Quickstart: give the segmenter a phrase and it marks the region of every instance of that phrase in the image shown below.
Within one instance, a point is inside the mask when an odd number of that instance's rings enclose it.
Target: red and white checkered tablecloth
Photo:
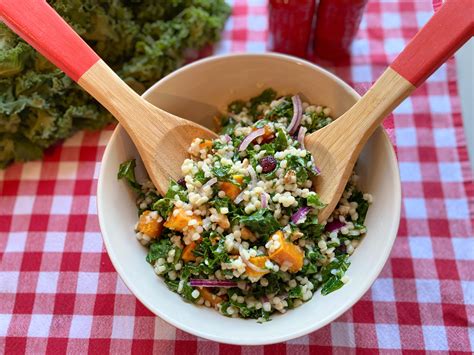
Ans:
[[[0,349],[7,353],[123,353],[167,353],[284,354],[367,352],[396,353],[408,351],[471,353],[474,349],[474,241],[472,228],[474,219],[474,186],[468,160],[456,83],[455,65],[451,59],[397,109],[387,124],[397,147],[403,188],[402,218],[398,235],[391,257],[377,281],[356,305],[333,323],[309,335],[281,344],[258,347],[229,346],[200,339],[172,327],[145,309],[126,288],[115,271],[104,249],[99,229],[96,206],[96,188],[101,156],[112,129],[96,133],[80,133],[48,152],[43,161],[12,166],[0,174]],[[362,92],[381,74],[387,65],[431,15],[433,11],[431,0],[372,0],[369,4],[358,36],[353,46],[353,56],[350,64],[332,69]],[[214,50],[218,53],[237,51],[265,51],[267,34],[267,13],[265,0],[233,0],[233,14],[227,24],[223,40]]]

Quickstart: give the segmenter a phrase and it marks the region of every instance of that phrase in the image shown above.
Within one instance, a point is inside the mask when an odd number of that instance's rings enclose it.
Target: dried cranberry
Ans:
[[[271,172],[276,168],[277,164],[277,163],[276,159],[272,156],[264,156],[259,162],[260,166],[262,167],[262,171],[263,173],[267,173]]]
[[[186,183],[184,177],[181,177],[177,182],[177,184],[181,185],[182,187],[186,188]]]
[[[346,254],[347,252],[347,248],[345,244],[343,244],[339,245],[336,249],[336,254]]]

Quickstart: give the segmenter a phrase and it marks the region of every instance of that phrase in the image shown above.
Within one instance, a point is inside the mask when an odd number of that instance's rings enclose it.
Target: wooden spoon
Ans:
[[[188,156],[187,150],[193,138],[215,138],[216,134],[199,125],[166,112],[148,103],[123,82],[50,6],[43,0],[0,0],[0,18],[21,37],[62,70],[114,115],[127,132],[136,146],[151,179],[160,193],[165,195],[170,179],[178,179],[181,175],[181,165]]]
[[[359,154],[367,141],[386,116],[392,111],[417,87],[421,84],[443,63],[474,34],[474,9],[472,0],[448,0],[416,35],[365,95],[350,109],[331,124],[305,137],[305,147],[312,153],[321,174],[315,178],[315,189],[327,205],[319,214],[319,220],[326,220],[333,211],[341,196],[347,183]]]

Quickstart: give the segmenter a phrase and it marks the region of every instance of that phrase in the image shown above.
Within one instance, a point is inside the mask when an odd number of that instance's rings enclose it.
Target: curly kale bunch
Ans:
[[[185,49],[197,49],[218,39],[231,10],[223,0],[51,0],[49,2],[58,12],[79,34],[131,87],[140,92],[160,78],[183,64]],[[0,169],[15,161],[25,161],[40,158],[45,148],[81,129],[99,129],[113,120],[110,114],[63,73],[7,28],[4,24],[0,23]]]

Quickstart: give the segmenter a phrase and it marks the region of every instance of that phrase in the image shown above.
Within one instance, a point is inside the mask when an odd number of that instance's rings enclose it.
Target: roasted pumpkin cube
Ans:
[[[251,230],[246,227],[242,227],[240,230],[241,234],[241,238],[244,240],[255,240],[255,238],[256,238],[254,234]]]
[[[230,228],[230,222],[226,214],[220,214],[217,223],[219,226],[225,230],[229,228]]]
[[[223,298],[214,294],[207,289],[203,287],[199,287],[199,290],[200,294],[204,300],[209,302],[213,307],[215,307],[219,304],[223,302],[224,300]]]
[[[232,200],[233,200],[240,194],[241,190],[238,186],[230,182],[220,182],[219,185],[220,188],[226,195],[228,197]]]
[[[270,127],[267,125],[265,125],[264,128],[264,135],[260,138],[262,138],[262,143],[266,143],[270,141],[274,138],[274,134]]]
[[[225,192],[226,196],[233,200],[240,194],[241,190],[239,186],[233,183],[229,182],[220,182],[219,185],[220,189]],[[234,181],[235,181],[239,184],[242,184],[244,177],[243,175],[233,175],[232,177]]]
[[[197,243],[193,241],[190,244],[186,245],[182,252],[181,259],[186,262],[193,261],[197,260],[196,259],[196,257],[193,252],[197,246]]]
[[[209,150],[211,149],[213,144],[211,140],[204,140],[199,144],[199,148],[200,150],[204,149]]]
[[[139,232],[144,234],[151,238],[155,238],[159,237],[162,231],[163,227],[163,222],[161,217],[157,213],[153,213],[149,210],[145,210],[140,216],[137,228]]]
[[[182,231],[187,227],[195,227],[202,224],[202,220],[201,217],[194,215],[188,215],[184,209],[179,208],[175,208],[168,218],[164,225],[166,227],[172,230]],[[189,225],[192,220],[197,221]]]
[[[232,176],[234,180],[240,184],[242,184],[244,177],[243,175],[234,175]]]
[[[293,273],[298,272],[303,267],[304,253],[300,247],[296,245],[289,241],[285,240],[283,233],[281,231],[277,231],[272,237],[276,235],[278,238],[279,247],[275,250],[269,254],[269,258],[277,263],[281,266],[285,265],[288,266],[288,270]]]
[[[265,269],[264,270],[266,261],[269,260],[268,256],[256,256],[254,257],[250,257],[248,261],[259,268],[264,269],[262,272],[256,271],[251,268],[248,266],[246,266],[246,274],[250,277],[255,277],[255,278],[266,274],[270,272],[270,270]]]
[[[267,125],[266,125],[262,128],[264,128],[264,133],[262,136],[258,137],[256,141],[260,144],[265,143],[267,143],[274,139],[274,134],[271,128]],[[253,130],[254,131],[258,129],[257,127],[253,127],[252,131]]]

